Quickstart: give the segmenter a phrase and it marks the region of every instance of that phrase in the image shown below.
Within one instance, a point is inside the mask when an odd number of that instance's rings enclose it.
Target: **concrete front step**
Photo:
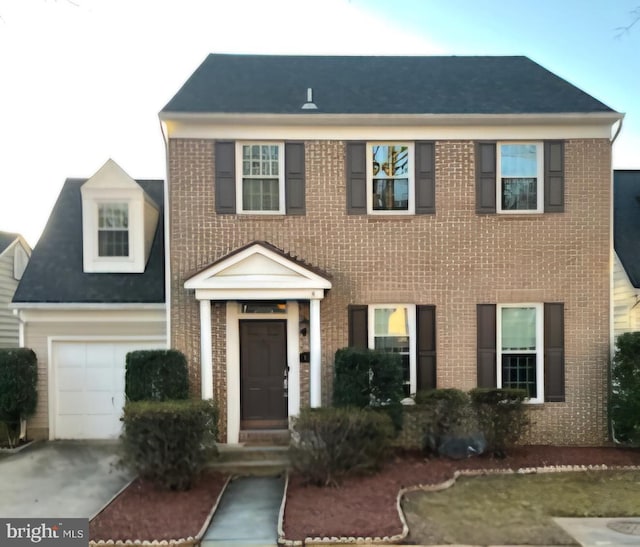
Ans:
[[[290,439],[290,432],[286,429],[252,429],[248,430],[241,430],[239,436],[239,442],[246,445],[259,446],[288,446]]]
[[[219,444],[218,449],[219,454],[217,458],[209,463],[209,467],[231,475],[273,476],[281,474],[288,469],[290,462],[288,452],[288,447],[280,446],[251,446]]]

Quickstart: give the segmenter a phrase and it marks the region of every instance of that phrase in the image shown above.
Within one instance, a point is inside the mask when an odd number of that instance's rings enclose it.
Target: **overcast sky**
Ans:
[[[618,29],[632,23],[638,0],[421,0],[0,0],[0,230],[22,233],[31,245],[36,244],[66,177],[90,177],[110,156],[134,178],[165,178],[165,155],[157,114],[208,53],[516,55],[525,55],[627,116],[614,148],[614,168],[640,168],[640,23],[625,32]]]

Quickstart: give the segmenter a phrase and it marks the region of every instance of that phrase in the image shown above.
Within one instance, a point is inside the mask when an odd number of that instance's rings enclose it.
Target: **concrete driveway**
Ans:
[[[0,517],[25,518],[67,517],[90,518],[106,504],[132,477],[129,471],[116,467],[118,443],[109,441],[53,441],[35,443],[18,453],[0,458]]]

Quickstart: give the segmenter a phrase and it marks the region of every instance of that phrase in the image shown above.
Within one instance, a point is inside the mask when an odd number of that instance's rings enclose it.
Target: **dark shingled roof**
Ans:
[[[338,114],[417,114],[422,113],[441,114],[588,113],[613,111],[609,107],[524,56],[489,57],[485,56],[299,56],[210,54],[161,112],[170,113],[262,113],[285,114],[321,113]],[[300,110],[306,100],[307,88],[313,88],[313,100],[319,110]]]
[[[68,179],[63,187],[43,233],[34,249],[30,260],[13,298],[13,303],[165,303],[164,288],[163,184],[162,180],[140,180],[136,181],[156,204],[160,211],[158,225],[145,272],[140,274],[126,273],[83,273],[82,208],[80,187],[87,179]]]
[[[19,236],[19,234],[15,233],[6,232],[0,231],[0,254],[6,250]]]
[[[633,286],[640,289],[640,170],[614,170],[614,248]]]

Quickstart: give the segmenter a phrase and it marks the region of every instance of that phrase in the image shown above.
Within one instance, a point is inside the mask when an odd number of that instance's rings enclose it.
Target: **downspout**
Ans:
[[[170,220],[169,197],[169,178],[170,174],[169,165],[169,138],[165,131],[165,123],[160,119],[160,125],[161,131],[165,145],[165,167],[164,188],[164,223],[165,277],[164,281],[165,285],[166,335],[166,344],[168,349],[172,347],[171,312],[171,290],[170,259],[171,255],[170,250]]]

